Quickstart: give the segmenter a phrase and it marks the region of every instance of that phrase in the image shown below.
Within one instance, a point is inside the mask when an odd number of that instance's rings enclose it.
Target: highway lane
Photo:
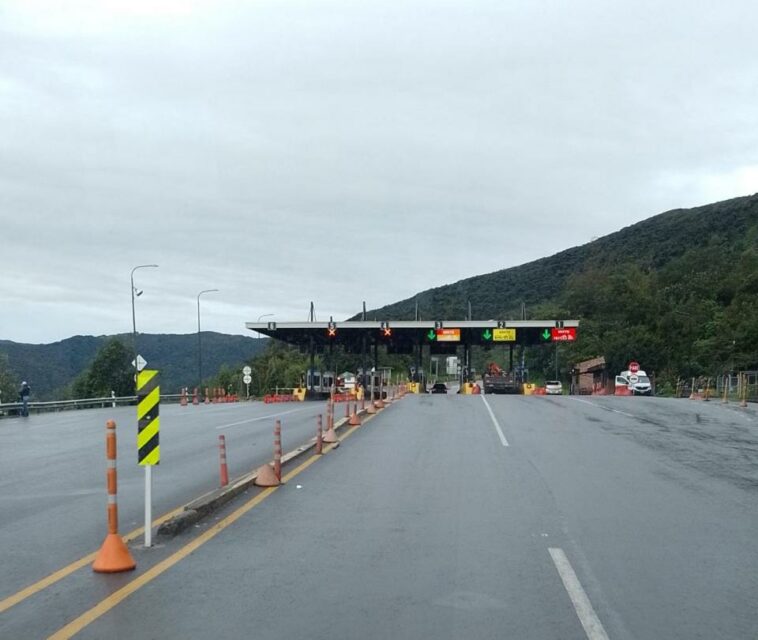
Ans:
[[[601,586],[595,599],[618,629],[618,637],[643,638],[758,638],[758,616],[754,604],[758,595],[758,544],[755,533],[758,527],[758,420],[754,410],[745,411],[712,403],[667,399],[595,397],[522,398],[487,398],[512,441],[513,448],[527,456],[551,494],[562,519],[580,569],[586,574],[588,583]]]
[[[0,599],[98,548],[106,531],[105,458],[105,421],[112,418],[117,421],[120,530],[122,534],[144,524],[144,470],[136,464],[136,410],[133,406],[33,415],[29,419],[0,420],[0,467],[3,471],[0,483],[0,545],[3,570],[0,576]],[[234,403],[193,406],[165,405],[161,407],[161,463],[153,472],[153,512],[154,518],[219,486],[218,434],[226,436],[230,477],[236,477],[273,458],[273,422],[278,416],[283,422],[283,450],[294,449],[315,435],[315,415],[325,410],[325,403]]]
[[[77,637],[247,637],[251,632],[313,638],[417,638],[500,637],[524,639],[670,639],[758,638],[756,510],[758,415],[712,404],[639,398],[531,398],[507,396],[447,396],[408,397],[356,431],[339,449],[309,467],[189,555],[181,547],[193,537],[189,533],[169,543],[164,551],[177,562],[158,575],[95,576],[80,571],[71,587],[0,616],[0,636],[45,637],[126,583],[147,578],[145,585],[82,629]]]

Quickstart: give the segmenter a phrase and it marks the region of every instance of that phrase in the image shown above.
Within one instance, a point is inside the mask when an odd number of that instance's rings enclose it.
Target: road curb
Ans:
[[[205,518],[242,493],[253,487],[257,475],[255,471],[244,475],[231,482],[227,487],[216,489],[203,495],[184,506],[182,512],[161,524],[156,533],[160,537],[174,537]],[[300,458],[315,448],[315,437],[312,440],[282,456],[282,466]],[[335,431],[339,432],[348,427],[349,418],[343,418],[335,423]],[[357,415],[365,415],[367,410],[360,410]]]

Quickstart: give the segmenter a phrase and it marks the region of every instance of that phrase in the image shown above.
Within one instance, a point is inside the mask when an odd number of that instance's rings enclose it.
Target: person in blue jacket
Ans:
[[[31,391],[29,386],[27,382],[23,380],[19,394],[22,404],[21,416],[28,416],[28,406],[29,398]]]

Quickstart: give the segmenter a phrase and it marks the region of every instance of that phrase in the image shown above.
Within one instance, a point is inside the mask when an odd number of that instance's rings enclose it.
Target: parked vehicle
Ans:
[[[482,389],[484,394],[499,393],[518,393],[520,386],[513,372],[505,372],[500,366],[495,363],[489,363],[485,368]]]
[[[627,369],[616,376],[615,383],[616,388],[626,388],[633,395],[651,395],[652,391],[652,385],[650,379],[644,370],[637,369],[633,370]]]
[[[560,381],[554,380],[550,380],[545,383],[546,395],[562,395],[563,391],[562,384]]]
[[[432,386],[431,391],[432,394],[447,394],[447,387],[445,383],[441,382],[437,382]]]

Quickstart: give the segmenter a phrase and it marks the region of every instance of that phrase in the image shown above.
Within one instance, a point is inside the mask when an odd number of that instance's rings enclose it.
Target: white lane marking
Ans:
[[[549,548],[549,552],[586,634],[589,640],[610,640],[594,610],[590,601],[563,550],[559,548]]]
[[[304,411],[312,407],[306,407],[308,408],[303,408],[282,412],[267,415],[226,424],[214,427],[218,430],[241,425],[258,421]]]
[[[637,419],[637,416],[633,414],[616,409],[597,404],[593,402],[574,397],[570,397],[571,400],[584,403],[600,409],[612,412],[632,418]]]
[[[488,411],[496,430],[502,444],[502,446],[506,447],[510,446],[491,408],[484,395],[480,395]]]

